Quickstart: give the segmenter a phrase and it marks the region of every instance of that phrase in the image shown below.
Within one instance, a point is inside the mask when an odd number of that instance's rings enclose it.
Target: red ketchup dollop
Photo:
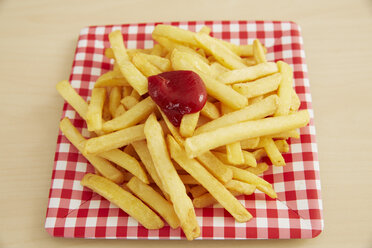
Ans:
[[[161,73],[157,75],[151,76],[148,79],[148,90],[149,94],[154,101],[161,109],[168,118],[171,123],[175,126],[180,126],[183,115],[198,112],[204,107],[207,99],[207,92],[204,83],[197,73],[190,71],[179,70],[181,71],[173,71]]]

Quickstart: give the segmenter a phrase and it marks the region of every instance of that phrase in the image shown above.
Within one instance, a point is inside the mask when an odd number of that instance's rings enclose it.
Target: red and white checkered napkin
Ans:
[[[251,44],[257,37],[268,49],[268,60],[283,60],[292,66],[294,71],[295,89],[301,100],[301,109],[307,109],[311,117],[310,124],[300,130],[301,138],[289,140],[291,152],[283,155],[288,165],[284,167],[271,167],[262,177],[273,185],[278,195],[278,199],[274,200],[257,191],[252,196],[242,196],[238,198],[254,217],[250,222],[238,224],[231,215],[218,205],[202,209],[196,209],[197,219],[201,227],[201,235],[199,239],[268,239],[311,238],[317,236],[323,230],[322,205],[320,194],[320,186],[319,167],[311,98],[300,29],[296,24],[291,22],[251,21],[202,21],[198,22],[176,22],[166,23],[197,32],[205,24],[212,29],[211,35],[238,44]],[[86,172],[94,172],[93,168],[74,146],[59,131],[45,226],[46,230],[53,236],[89,238],[134,239],[185,239],[184,233],[179,229],[173,230],[167,225],[159,230],[148,230],[138,224],[138,222],[100,196],[81,186],[80,181]],[[122,31],[127,48],[151,48],[153,44],[151,34],[156,23],[117,25],[88,27],[81,30],[72,67],[70,82],[80,95],[87,99],[98,76],[113,68],[113,63],[104,56],[104,49],[109,47],[108,34],[112,31],[118,29]],[[62,117],[68,116],[84,135],[88,134],[84,120],[65,102]]]

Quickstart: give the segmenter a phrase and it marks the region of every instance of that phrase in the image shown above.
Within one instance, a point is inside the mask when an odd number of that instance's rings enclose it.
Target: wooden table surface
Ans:
[[[0,5],[0,161],[0,247],[146,247],[244,247],[372,247],[372,72],[372,0],[338,1],[260,1],[234,0],[230,1],[216,0],[191,0],[183,1],[167,0],[147,1],[143,0],[119,1],[52,1],[48,0],[10,1],[1,0]],[[117,240],[92,240],[53,238],[44,230],[44,224],[59,121],[63,102],[55,90],[55,83],[68,78],[79,32],[82,27],[91,25],[162,21],[203,20],[222,20],[292,20],[301,25],[309,73],[317,134],[324,205],[325,230],[319,237],[309,240],[228,241],[139,241]]]

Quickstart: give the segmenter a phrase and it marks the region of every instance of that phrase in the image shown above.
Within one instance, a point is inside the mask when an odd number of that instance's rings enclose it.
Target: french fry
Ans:
[[[162,72],[170,71],[171,69],[171,65],[170,60],[162,57],[150,54],[141,54],[142,57],[146,58],[149,62],[155,66]]]
[[[218,108],[212,103],[208,101],[206,103],[200,112],[201,114],[202,115],[207,117],[211,119],[216,119],[221,116],[220,115]]]
[[[197,65],[194,64],[196,60],[192,58],[194,57],[186,53],[175,50],[172,53],[171,59],[172,65],[175,70],[191,70],[198,74],[202,79],[206,87],[208,94],[219,100],[225,104],[235,109],[239,109],[245,107],[248,103],[247,99],[229,87],[222,84],[212,77],[206,74],[199,70]]]
[[[82,185],[91,189],[111,202],[116,205],[124,211],[134,218],[141,224],[148,229],[158,229],[163,227],[164,225],[163,221],[149,208],[140,200],[127,191],[122,188],[118,185],[105,178],[93,174],[87,173],[83,178],[81,182]]]
[[[96,154],[111,150],[113,149],[122,147],[136,141],[143,140],[145,139],[144,130],[144,124],[134,126],[130,127],[114,132],[104,135],[97,137],[92,138],[87,141],[85,145],[85,149],[84,150],[86,154]]]
[[[238,192],[238,193],[246,195],[250,195],[255,191],[256,187],[256,186],[243,182],[236,180],[231,180],[225,184],[225,187],[230,191]]]
[[[209,35],[211,31],[211,29],[207,26],[203,26],[199,31],[199,33],[203,33]]]
[[[107,151],[99,154],[99,156],[104,158],[114,163],[123,168],[131,173],[139,179],[145,184],[149,184],[149,181],[146,175],[146,173],[137,160],[133,157],[122,151],[118,149],[112,149],[114,150]]]
[[[156,105],[151,98],[152,97],[147,97],[147,98],[143,100],[135,105],[130,109],[123,114],[109,121],[104,123],[103,128],[104,131],[109,132],[118,130],[126,128],[134,125],[145,119],[149,116],[149,114],[153,112],[156,107]]]
[[[248,167],[246,170],[256,175],[260,174],[266,171],[267,169],[268,171],[268,164],[266,163],[258,163],[256,167]]]
[[[291,101],[290,110],[295,111],[296,111],[300,108],[301,102],[298,96],[293,88],[292,87]]]
[[[194,159],[189,159],[183,150],[177,142],[169,135],[167,139],[170,150],[171,156],[191,175],[204,187],[208,190],[213,197],[239,222],[245,222],[252,218],[252,216],[230,192],[216,179],[199,163]]]
[[[220,128],[216,130],[195,135],[186,139],[184,145],[188,156],[192,158],[217,147],[245,139],[268,135],[299,128],[307,125],[310,119],[309,113],[305,110],[286,116],[272,117],[258,120],[248,121]]]
[[[168,193],[166,192],[157,172],[149,151],[147,145],[146,141],[142,140],[143,141],[137,141],[132,143],[132,145],[138,155],[143,163],[147,171],[155,183],[160,189],[163,193],[163,194],[168,200],[170,199]]]
[[[92,90],[92,94],[89,106],[88,107],[88,111],[86,115],[86,120],[89,132],[90,131],[94,131],[101,130],[102,128],[102,115],[103,107],[106,96],[106,89],[102,88],[95,88]]]
[[[155,38],[158,36],[162,36],[167,38],[181,43],[190,45],[194,46],[198,46],[198,44],[195,39],[194,37],[195,33],[190,31],[186,30],[176,27],[168,25],[159,24],[158,26],[157,24],[152,34],[154,40],[158,40]]]
[[[134,176],[126,185],[134,194],[148,205],[163,217],[170,226],[174,229],[179,227],[179,221],[177,216],[171,203],[166,200],[157,192],[150,186],[144,183]]]
[[[260,101],[264,99],[264,95],[258,95],[260,96],[253,97],[249,99],[249,104],[251,105]]]
[[[115,59],[115,58],[112,48],[106,48],[104,53],[107,58],[111,59]]]
[[[161,56],[163,55],[163,50],[161,46],[162,45],[156,44],[155,44],[153,48],[154,49],[152,49],[150,54],[152,55]]]
[[[221,76],[217,79],[221,82],[225,84],[231,84],[248,81],[251,81],[261,77],[267,76],[274,73],[278,72],[278,70],[277,65],[273,62],[266,62],[268,63],[263,63],[252,66],[234,70],[226,72],[220,75]]]
[[[193,203],[196,208],[204,208],[219,202],[209,193],[206,193],[202,195],[193,199]],[[240,194],[242,193],[234,192],[229,192],[234,196],[242,195]]]
[[[159,107],[158,109],[161,114],[161,115],[165,122],[169,130],[172,135],[180,145],[183,145],[184,141],[184,140],[181,136],[178,129],[171,123],[167,117]]]
[[[275,191],[273,190],[272,185],[263,179],[248,171],[231,166],[230,167],[233,172],[233,179],[235,179],[250,184],[255,185],[257,189],[263,192],[269,196],[274,199],[278,197]]]
[[[243,150],[242,153],[243,153],[244,161],[244,165],[246,165],[250,167],[255,167],[257,166],[257,162],[253,153]]]
[[[182,117],[182,118],[180,126],[180,134],[184,137],[191,137],[193,134],[195,129],[198,122],[200,112],[195,112],[197,113],[187,114]]]
[[[242,62],[241,58],[234,53],[227,47],[222,43],[206,34],[200,33],[195,34],[195,36],[196,40],[203,49],[207,51],[215,57],[217,61],[218,61],[223,65],[230,69],[239,69],[244,68],[247,66]]]
[[[153,34],[153,38],[158,42],[171,54],[174,49],[176,49],[179,51],[188,53],[196,56],[200,59],[204,61],[205,63],[209,63],[208,59],[202,56],[194,50],[191,48],[174,41],[173,41],[161,36],[154,36]]]
[[[248,66],[252,66],[257,64],[255,59],[251,57],[246,57],[248,58],[242,58],[243,63]]]
[[[270,96],[259,102],[255,104],[246,107],[242,109],[222,116],[200,127],[195,130],[194,134],[200,134],[206,132],[215,130],[219,128],[246,121],[250,120],[263,118],[272,114],[275,113],[278,103],[278,96]]]
[[[138,53],[134,55],[132,59],[133,64],[142,72],[142,74],[146,76],[147,77],[151,77],[149,76],[160,74],[162,71],[159,69],[154,65],[147,60],[141,53]]]
[[[70,84],[67,80],[64,80],[59,82],[56,86],[56,88],[59,93],[65,100],[67,102],[70,104],[83,119],[86,119],[86,115],[88,111],[88,105],[86,101],[82,98]]]
[[[199,185],[195,186],[190,189],[190,192],[193,197],[194,198],[198,197],[206,193],[208,193],[208,192],[203,186]]]
[[[256,137],[257,138],[252,138],[240,141],[242,149],[252,149],[256,148],[260,140],[260,138]]]
[[[108,161],[102,158],[97,156],[84,154],[84,146],[86,141],[84,137],[80,133],[72,124],[66,116],[60,123],[60,128],[62,132],[66,137],[84,156],[93,166],[100,174],[114,182],[119,184],[123,182],[124,178],[122,173]]]
[[[248,98],[250,98],[258,96],[277,90],[282,78],[281,74],[277,73],[263,78],[258,79],[252,82],[243,83],[239,83],[232,85],[233,89],[240,93]]]
[[[278,166],[283,166],[285,165],[285,161],[279,150],[275,144],[272,138],[266,137],[262,137],[260,142],[262,142],[265,150],[273,165]]]
[[[123,98],[127,96],[131,95],[131,93],[133,90],[134,89],[130,86],[125,86],[123,87],[122,96]]]
[[[120,104],[115,111],[115,116],[114,114],[113,118],[116,118],[120,116],[126,112],[126,111],[123,105],[121,104]]]
[[[257,63],[258,64],[267,62],[265,55],[265,53],[263,47],[261,43],[258,39],[255,39],[253,42],[253,55]]]
[[[211,63],[210,67],[212,75],[216,78],[218,78],[221,74],[226,72],[230,70],[222,65],[218,62],[214,62],[212,63]]]
[[[104,87],[126,86],[129,86],[129,84],[125,78],[123,76],[120,71],[112,70],[114,71],[109,71],[101,75],[96,81],[94,85],[95,88]]]
[[[297,138],[296,139],[300,138],[300,135],[298,130],[296,128],[295,130],[291,130],[289,131],[283,132],[276,134],[270,136],[271,138],[280,139]]]
[[[179,177],[170,159],[165,141],[163,135],[161,126],[157,121],[154,115],[150,115],[145,124],[144,130],[147,141],[147,145],[157,172],[165,189],[169,195],[174,207],[176,214],[180,221],[180,224],[188,240],[192,240],[200,235],[200,228],[197,222],[195,212],[191,201],[186,192],[185,187]]]
[[[190,175],[186,175],[180,174],[179,176],[181,180],[184,185],[196,185],[200,183],[196,180]]]
[[[121,88],[119,87],[113,87],[110,92],[109,99],[109,111],[112,117],[116,117],[116,110],[120,104],[121,96]]]
[[[229,144],[226,145],[226,151],[227,159],[230,163],[231,164],[235,165],[239,165],[244,163],[244,158],[240,143],[239,141],[237,142],[236,142]]]
[[[124,107],[128,110],[135,106],[135,105],[139,103],[139,100],[138,100],[134,97],[130,95],[125,97],[119,101],[122,103]]]
[[[278,108],[274,116],[288,115],[289,113],[290,108],[292,100],[293,88],[292,89],[293,79],[293,72],[291,67],[286,63],[282,61],[278,61],[277,64],[280,73],[282,77],[279,85],[277,95],[278,93],[279,99],[280,99]]]
[[[222,163],[212,152],[208,151],[198,156],[197,159],[207,170],[219,180],[223,183],[225,183],[232,179],[232,172],[229,168],[229,167]]]
[[[142,95],[148,92],[147,85],[147,78],[129,61],[129,57],[126,51],[124,44],[122,35],[120,31],[116,30],[109,34],[109,38],[112,49],[114,53],[115,59],[119,66],[121,72],[131,86],[141,95]]]
[[[274,142],[278,149],[281,153],[285,153],[289,151],[289,144],[285,141],[287,140],[275,140]],[[262,142],[262,138],[265,138],[263,137],[262,137],[256,148],[263,148],[264,146],[264,142]],[[268,138],[273,137],[271,136],[265,136]]]

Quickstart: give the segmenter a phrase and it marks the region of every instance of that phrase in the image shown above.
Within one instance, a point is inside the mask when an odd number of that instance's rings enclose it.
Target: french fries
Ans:
[[[119,207],[125,212],[134,218],[145,227],[148,229],[158,229],[163,227],[164,225],[163,221],[149,208],[140,200],[116,184],[109,180],[103,177],[88,173],[84,177],[81,182],[82,185],[87,187],[91,189],[107,199]]]
[[[169,195],[174,207],[176,213],[180,221],[180,225],[186,235],[187,239],[192,240],[200,235],[200,228],[197,222],[195,212],[190,199],[186,193],[185,187],[178,175],[170,159],[165,141],[163,136],[163,132],[160,125],[157,121],[154,115],[150,115],[145,124],[144,130],[148,144],[148,148],[155,166],[156,170],[165,189]]]
[[[285,160],[281,153],[289,152],[289,146],[285,139],[301,137],[298,130],[311,120],[307,111],[298,111],[301,103],[293,87],[293,72],[289,65],[281,61],[275,63],[266,60],[267,49],[257,40],[247,45],[236,45],[210,36],[211,29],[205,26],[197,33],[167,25],[157,25],[151,35],[157,43],[150,49],[126,49],[120,30],[109,34],[110,48],[105,49],[105,56],[113,61],[113,68],[100,76],[95,83],[89,104],[72,88],[68,81],[62,81],[57,84],[57,90],[86,122],[89,131],[94,131],[89,139],[84,138],[66,117],[61,121],[60,128],[65,137],[85,156],[95,169],[96,175],[86,174],[81,183],[115,204],[149,229],[158,229],[165,225],[156,212],[173,228],[181,227],[188,240],[198,238],[200,231],[194,208],[219,203],[239,222],[247,222],[253,217],[235,197],[241,195],[250,195],[257,189],[272,198],[278,197],[271,184],[258,176],[268,170],[270,165],[260,160],[267,155],[274,166],[285,166]],[[182,119],[176,124],[173,116],[167,117],[173,111],[178,111],[177,99],[168,102],[164,110],[156,104],[157,100],[151,87],[149,93],[147,77],[170,71],[187,70],[197,73],[204,84],[207,94],[207,103],[191,113],[182,113]],[[187,96],[189,92],[182,92],[180,97]],[[155,94],[166,94],[160,90]]]

